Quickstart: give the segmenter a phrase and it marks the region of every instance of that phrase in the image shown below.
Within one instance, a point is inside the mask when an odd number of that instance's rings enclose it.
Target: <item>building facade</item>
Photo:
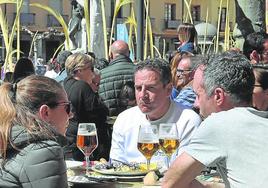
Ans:
[[[63,17],[67,25],[71,17],[72,11],[71,0],[24,0],[22,11],[20,16],[21,30],[20,42],[21,50],[27,57],[30,51],[33,53],[29,56],[41,57],[46,61],[51,58],[58,47],[60,45],[64,42],[65,38],[62,31],[62,28],[56,19],[45,10],[29,5],[32,3],[39,3],[50,7],[59,12]],[[154,43],[161,53],[165,44],[165,51],[175,50],[178,45],[177,33],[176,30],[179,24],[183,22],[190,22],[190,18],[187,10],[187,6],[183,0],[151,0],[149,3],[149,14],[151,19]],[[218,24],[218,15],[220,7],[220,0],[192,0],[190,7],[193,23],[198,24],[206,21],[207,10],[208,12],[208,22],[216,27]],[[220,29],[222,36],[226,22],[226,16],[229,15],[229,22],[231,30],[233,29],[235,21],[235,13],[234,0],[223,0],[220,22]],[[7,18],[11,29],[16,13],[16,6],[13,4],[2,4],[1,7]],[[109,29],[111,26],[113,13],[116,0],[104,0],[107,26]],[[125,5],[120,10],[117,17],[117,23],[124,23],[130,15],[131,10],[130,5]],[[33,37],[37,31],[37,36],[34,44],[31,50],[30,49],[32,45]],[[2,48],[1,59],[4,59],[5,52]],[[229,11],[227,14],[227,1],[229,1]],[[14,49],[16,46],[16,39],[14,39]],[[134,7],[136,6],[134,0]],[[2,46],[4,46],[2,39]]]

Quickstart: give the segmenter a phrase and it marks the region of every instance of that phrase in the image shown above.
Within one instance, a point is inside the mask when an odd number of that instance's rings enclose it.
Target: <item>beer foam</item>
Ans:
[[[85,130],[81,130],[77,133],[80,135],[87,136],[93,136],[97,135],[97,132],[95,132],[97,131],[89,132]]]

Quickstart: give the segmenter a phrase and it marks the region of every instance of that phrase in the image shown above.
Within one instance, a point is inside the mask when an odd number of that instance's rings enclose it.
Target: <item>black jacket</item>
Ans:
[[[117,116],[120,112],[120,102],[119,98],[120,92],[125,82],[129,81],[133,81],[134,76],[134,72],[135,66],[129,58],[125,56],[121,55],[119,55],[114,59],[110,62],[109,66],[101,70],[101,80],[99,90],[99,94],[108,108],[109,110],[109,115],[112,116]]]

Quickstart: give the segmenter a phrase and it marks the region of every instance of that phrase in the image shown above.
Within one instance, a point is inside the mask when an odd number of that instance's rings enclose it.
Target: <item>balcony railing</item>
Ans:
[[[181,23],[181,21],[179,20],[165,20],[165,23],[166,29],[176,29]]]
[[[50,27],[54,27],[52,26],[57,27],[61,27],[60,23],[58,21],[53,15],[49,14],[47,16],[47,26]],[[68,15],[62,15],[63,18],[66,24],[68,24],[69,20],[67,19],[69,19]]]
[[[26,26],[34,25],[35,23],[35,13],[21,13],[20,16],[20,24]],[[14,13],[14,17],[13,21],[15,20],[16,14],[17,13]]]

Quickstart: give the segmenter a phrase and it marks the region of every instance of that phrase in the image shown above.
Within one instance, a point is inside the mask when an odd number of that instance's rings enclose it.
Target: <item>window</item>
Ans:
[[[176,4],[168,4],[166,2],[165,6],[165,9],[164,14],[165,14],[164,16],[165,20],[175,20],[176,18]]]
[[[201,8],[200,10],[200,5],[196,5],[198,6],[192,6],[191,9],[191,13],[193,21],[200,21],[200,12]]]
[[[24,0],[22,6],[21,12],[24,13],[29,13],[29,0]]]
[[[221,12],[220,23],[220,31],[224,31],[225,30],[226,22],[226,8],[222,8]],[[219,13],[219,10],[218,11]]]
[[[62,5],[63,7],[62,2],[62,0],[49,0],[49,6],[53,9],[57,11],[61,14],[62,14],[63,10]]]

